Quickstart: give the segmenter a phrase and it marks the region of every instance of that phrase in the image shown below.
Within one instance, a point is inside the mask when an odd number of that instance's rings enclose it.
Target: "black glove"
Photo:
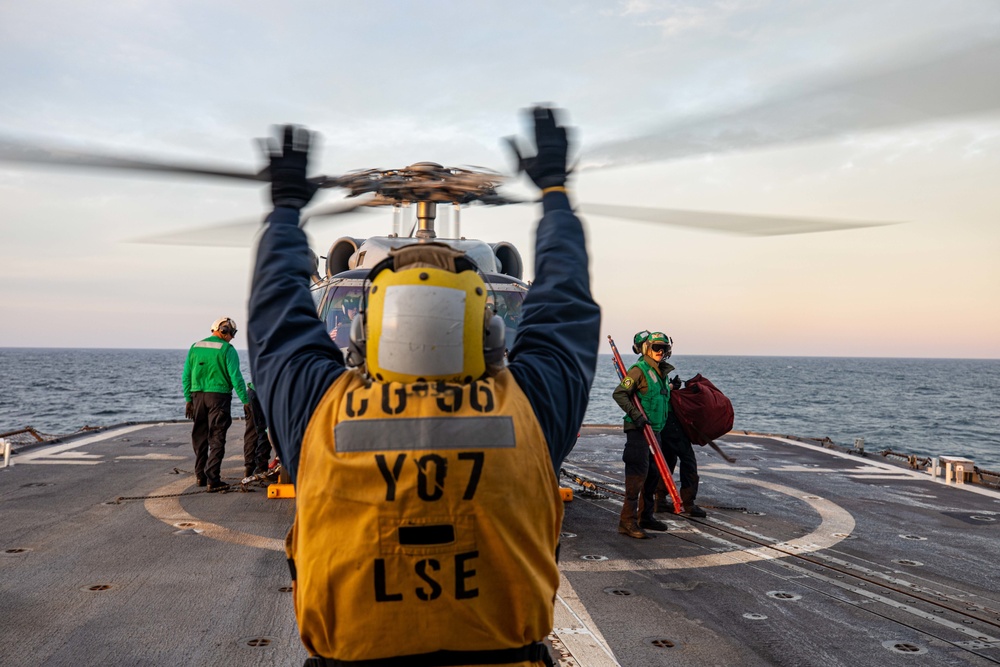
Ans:
[[[633,421],[637,428],[642,429],[648,424],[649,424],[649,420],[644,416],[640,416],[639,418]]]
[[[682,382],[679,377],[680,376],[675,376],[671,381],[671,385],[673,390],[678,390],[682,387]]]
[[[189,401],[190,402],[186,402],[185,413],[185,418],[194,420],[194,412],[193,403]]]
[[[279,148],[273,139],[268,141],[269,163],[269,172],[271,180],[271,198],[275,207],[285,207],[300,210],[310,201],[318,188],[317,184],[309,182],[306,178],[309,148],[311,137],[310,133],[303,128],[288,125],[283,128],[282,146]]]
[[[567,178],[567,164],[568,142],[566,128],[557,124],[554,109],[539,106],[532,109],[537,153],[534,157],[526,157],[522,156],[514,139],[508,137],[508,141],[517,161],[517,170],[526,172],[533,182],[542,190],[552,187],[564,186]]]

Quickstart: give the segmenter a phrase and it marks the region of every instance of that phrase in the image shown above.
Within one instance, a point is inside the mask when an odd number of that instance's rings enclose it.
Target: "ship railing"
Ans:
[[[23,428],[0,433],[0,440],[4,441],[11,447],[12,453],[17,453],[19,449],[44,443],[50,443],[69,436],[90,431],[99,430],[103,427],[97,427],[85,426],[73,433],[69,434],[50,434],[39,431],[31,426],[28,426]]]
[[[979,483],[994,488],[1000,489],[1000,472],[992,471],[981,468],[977,466],[974,466],[974,471],[978,478]]]
[[[854,449],[838,444],[828,437],[805,437],[783,434],[765,433],[747,430],[735,429],[730,434],[741,434],[751,436],[779,437],[815,445],[825,448],[861,456],[868,456],[863,447],[863,440],[856,439]],[[876,453],[886,459],[891,459],[905,464],[913,470],[925,471],[932,475],[937,476],[940,465],[934,457],[924,456],[895,451],[891,449],[884,449]],[[1000,490],[1000,472],[987,470],[973,465],[966,469],[974,472],[968,476],[969,481]]]
[[[0,437],[12,445],[27,444],[33,444],[39,442],[44,442],[48,439],[42,434],[32,427],[29,426],[21,429],[0,433]]]
[[[884,458],[894,458],[906,462],[911,469],[918,470],[925,470],[934,466],[934,461],[932,457],[920,457],[916,455],[897,452],[890,449],[886,449],[878,452]]]

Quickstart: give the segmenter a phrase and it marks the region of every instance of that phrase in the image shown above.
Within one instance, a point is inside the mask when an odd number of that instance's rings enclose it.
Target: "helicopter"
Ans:
[[[800,142],[841,134],[992,111],[1000,107],[1000,96],[993,84],[1000,60],[1000,41],[994,39],[931,58],[923,53],[904,62],[870,70],[859,76],[821,81],[734,111],[671,124],[642,134],[585,148],[575,157],[573,170],[581,172]],[[322,257],[317,257],[312,289],[317,311],[334,340],[343,343],[344,322],[364,288],[364,275],[392,248],[436,239],[463,250],[477,263],[494,295],[493,306],[506,322],[508,348],[516,335],[521,303],[530,285],[524,278],[524,263],[515,245],[505,241],[488,242],[463,237],[459,230],[460,210],[473,206],[493,207],[529,203],[532,199],[510,195],[505,188],[519,175],[478,167],[447,167],[434,162],[419,162],[397,169],[364,169],[312,179],[320,189],[341,191],[343,199],[304,210],[302,222],[369,208],[393,208],[393,231],[384,236],[336,238]],[[583,215],[612,217],[753,236],[765,236],[846,230],[883,225],[893,222],[757,215],[589,203],[576,203]],[[64,144],[0,140],[0,161],[33,164],[230,179],[258,184],[270,181],[266,170],[249,170],[201,162],[190,164],[127,156],[110,151],[81,152]],[[967,75],[943,96],[931,85],[945,71],[960,70]],[[451,211],[453,232],[441,235],[435,224],[440,207]],[[403,217],[413,208],[416,218],[407,234],[403,229]],[[139,239],[164,243],[179,242],[163,236]]]
[[[369,270],[387,256],[390,250],[414,243],[441,241],[465,253],[476,264],[488,286],[488,306],[504,319],[506,348],[510,348],[516,333],[523,300],[529,286],[523,279],[523,261],[515,245],[504,241],[493,243],[460,237],[460,206],[475,203],[490,205],[514,204],[521,201],[496,192],[504,178],[501,174],[483,169],[450,168],[431,162],[420,162],[401,169],[391,170],[367,170],[350,173],[335,180],[334,187],[346,189],[349,197],[364,206],[392,206],[394,210],[394,231],[387,236],[362,239],[345,236],[334,241],[325,257],[325,276],[314,272],[312,292],[318,315],[325,323],[332,339],[342,348],[348,347],[350,326],[365,289],[365,279]],[[451,205],[453,238],[440,238],[435,225],[438,204]],[[404,236],[399,232],[404,212],[411,202],[416,202],[416,218],[408,235]],[[330,187],[328,179],[320,181],[321,187]]]

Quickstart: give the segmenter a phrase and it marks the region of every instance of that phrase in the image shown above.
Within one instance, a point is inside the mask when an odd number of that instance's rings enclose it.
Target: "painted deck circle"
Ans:
[[[803,495],[801,491],[787,486],[750,478],[705,471],[703,475],[731,481],[751,484],[793,497],[809,505],[820,517],[820,523],[812,532],[797,538],[764,547],[755,547],[689,557],[646,559],[609,559],[601,561],[574,562],[563,561],[559,568],[568,571],[600,570],[605,571],[637,571],[700,568],[739,564],[803,554],[829,548],[840,542],[854,530],[855,522],[849,512],[827,499],[812,495]],[[181,522],[192,524],[207,537],[230,543],[282,552],[284,548],[283,540],[234,530],[218,524],[200,519],[186,511],[177,497],[167,498],[150,498],[145,501],[145,507],[152,516],[172,527]],[[152,495],[182,493],[191,486],[191,480],[185,477],[169,483],[156,490]]]
[[[820,496],[804,495],[802,491],[794,488],[745,476],[738,476],[704,471],[702,475],[745,484],[751,484],[795,498],[809,505],[820,517],[820,523],[812,532],[797,538],[769,545],[688,557],[647,559],[610,559],[599,563],[574,561],[560,562],[560,569],[568,571],[639,571],[700,568],[733,565],[800,555],[829,548],[840,542],[854,530],[855,524],[853,517],[847,510]]]
[[[197,518],[184,509],[178,497],[168,498],[147,498],[144,503],[146,510],[154,517],[175,529],[178,523],[192,524],[184,527],[200,530],[202,535],[225,542],[275,551],[284,552],[284,540],[267,537],[228,528],[224,526]],[[191,477],[183,476],[182,478],[167,484],[154,491],[151,495],[160,495],[182,493],[192,486]]]

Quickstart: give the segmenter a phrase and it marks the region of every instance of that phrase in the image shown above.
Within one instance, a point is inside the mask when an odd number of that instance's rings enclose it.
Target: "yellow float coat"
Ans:
[[[559,578],[555,557],[563,511],[558,486],[542,431],[525,395],[506,369],[494,377],[468,384],[439,383],[367,383],[357,372],[347,371],[332,384],[313,415],[304,435],[298,469],[295,522],[285,544],[296,573],[295,608],[301,637],[310,654],[348,661],[429,653],[440,650],[473,651],[514,648],[542,640],[552,629],[553,605]]]

